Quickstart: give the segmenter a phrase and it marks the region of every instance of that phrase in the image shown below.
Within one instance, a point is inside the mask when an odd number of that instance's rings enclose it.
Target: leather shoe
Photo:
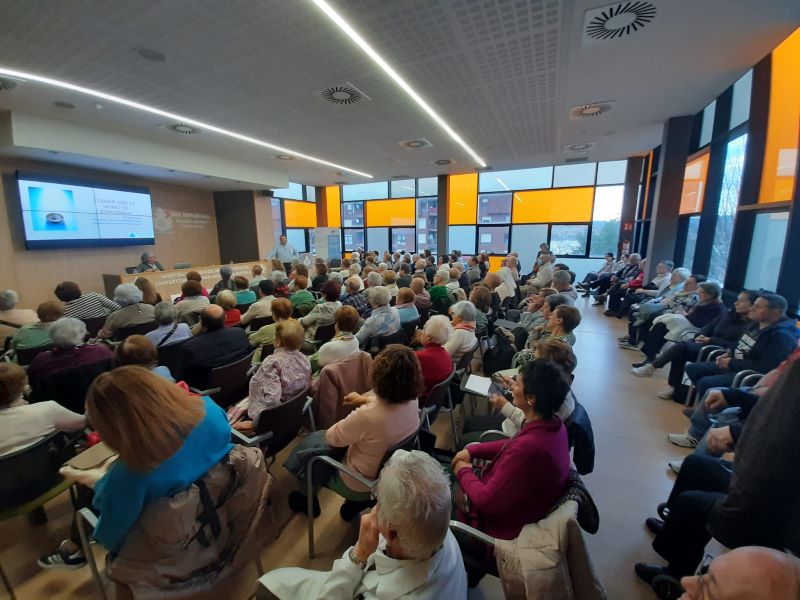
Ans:
[[[694,407],[687,407],[682,410],[683,415],[689,418],[693,417],[694,411]]]
[[[659,575],[668,575],[669,573],[667,567],[645,563],[635,563],[635,572],[637,576],[649,585],[650,585],[655,577]]]
[[[295,490],[290,493],[288,499],[289,508],[294,512],[307,515],[307,497],[300,492]],[[316,495],[313,499],[312,509],[314,518],[320,517],[321,512],[321,508]]]
[[[646,360],[643,361],[634,363],[632,363],[632,367],[634,368],[638,368],[646,365],[649,362]]]
[[[646,519],[645,524],[648,530],[656,536],[660,534],[664,527],[664,522],[660,519],[650,517]]]

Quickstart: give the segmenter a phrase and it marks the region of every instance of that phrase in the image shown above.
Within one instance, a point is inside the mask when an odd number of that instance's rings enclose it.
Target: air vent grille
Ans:
[[[613,106],[613,102],[596,102],[573,107],[570,111],[570,120],[593,118],[600,116],[612,110]]]
[[[316,96],[330,103],[338,105],[350,105],[364,101],[371,101],[371,98],[350,82],[345,82],[340,84],[334,85],[315,92]]]
[[[582,42],[584,46],[622,38],[632,34],[643,28],[655,18],[657,10],[654,4],[644,1],[628,1],[597,8],[586,11],[584,18],[584,25]]]
[[[172,123],[165,124],[161,126],[161,127],[167,130],[183,135],[194,135],[199,134],[201,130],[191,125],[185,123],[179,122],[174,122]]]
[[[422,138],[417,139],[398,142],[400,143],[398,144],[407,149],[414,150],[429,148],[433,147],[432,143],[426,139]]]
[[[565,147],[565,152],[572,154],[583,154],[587,153],[591,151],[596,147],[596,143],[592,142],[582,143],[570,144]]]

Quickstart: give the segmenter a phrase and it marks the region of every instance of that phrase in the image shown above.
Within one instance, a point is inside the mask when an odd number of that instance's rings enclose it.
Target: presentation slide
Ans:
[[[30,249],[85,246],[137,245],[154,244],[154,235],[151,200],[148,190],[141,188],[113,189],[109,187],[95,187],[64,182],[42,181],[29,177],[19,177],[18,181],[26,243]]]

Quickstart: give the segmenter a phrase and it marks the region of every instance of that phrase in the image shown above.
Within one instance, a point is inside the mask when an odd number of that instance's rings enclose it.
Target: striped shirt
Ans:
[[[85,319],[106,316],[115,311],[121,308],[117,303],[98,293],[90,292],[82,295],[77,299],[66,302],[65,317],[72,317],[80,319]]]

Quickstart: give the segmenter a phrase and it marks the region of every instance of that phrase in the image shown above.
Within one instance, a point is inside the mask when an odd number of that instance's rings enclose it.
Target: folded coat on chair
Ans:
[[[321,429],[326,429],[345,417],[356,407],[342,405],[345,394],[351,392],[362,394],[372,389],[370,374],[372,359],[368,353],[361,351],[352,354],[346,358],[326,365],[312,382],[311,393],[314,400],[313,406],[316,428]]]

